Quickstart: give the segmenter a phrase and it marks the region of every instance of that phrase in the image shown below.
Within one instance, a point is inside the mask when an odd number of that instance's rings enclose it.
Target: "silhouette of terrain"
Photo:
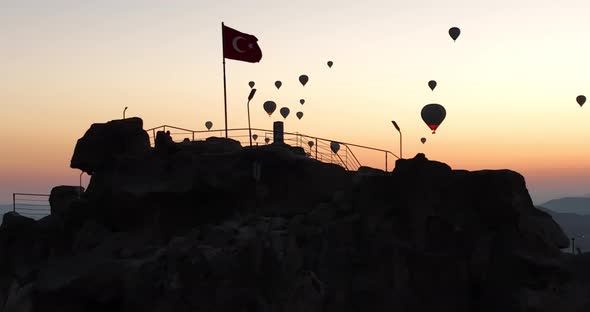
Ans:
[[[573,213],[581,215],[590,215],[590,197],[566,197],[564,198],[554,199],[547,202],[539,205],[539,206],[544,207],[558,213]]]
[[[590,251],[590,215],[581,215],[570,213],[558,213],[540,206],[536,207],[550,214],[553,219],[557,222],[569,238],[575,238],[575,247],[580,248],[582,252]]]
[[[301,148],[277,144],[245,149],[232,139],[210,138],[204,141],[174,143],[165,132],[159,132],[153,149],[138,117],[92,125],[76,145],[70,166],[92,173],[89,186],[80,199],[76,186],[57,186],[50,192],[51,215],[36,221],[11,212],[4,215],[0,233],[0,305],[9,311],[23,311],[35,306],[35,311],[433,311],[578,311],[590,305],[581,257],[573,258],[560,252],[569,246],[569,239],[549,214],[534,207],[521,174],[508,170],[455,171],[444,163],[428,160],[423,154],[397,161],[392,173],[364,167],[355,172],[308,158]]]

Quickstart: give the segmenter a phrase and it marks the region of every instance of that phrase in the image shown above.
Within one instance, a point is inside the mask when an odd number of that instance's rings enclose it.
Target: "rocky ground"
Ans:
[[[533,206],[522,175],[508,170],[462,172],[418,154],[414,159],[398,160],[392,173],[362,167],[357,173],[310,159],[298,148],[275,144],[254,148],[243,148],[233,140],[213,138],[198,142],[174,143],[162,132],[152,149],[139,117],[93,125],[77,144],[70,165],[93,174],[88,188],[80,197],[79,188],[64,186],[53,188],[50,201],[53,214],[36,222],[14,213],[6,213],[0,231],[0,311],[293,311],[564,311],[590,311],[590,291],[586,256],[564,256],[559,249],[568,247],[568,239],[549,215]]]

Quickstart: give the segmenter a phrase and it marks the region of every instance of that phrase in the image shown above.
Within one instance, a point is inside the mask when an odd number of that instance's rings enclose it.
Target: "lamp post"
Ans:
[[[399,146],[400,152],[400,160],[402,157],[402,133],[400,129],[400,128],[396,122],[392,120],[393,121],[391,121],[396,130],[399,132],[400,138],[400,148]]]
[[[125,113],[128,108],[129,107],[125,107],[123,113],[123,119],[125,119]]]
[[[251,89],[251,91],[248,97],[247,105],[248,117],[248,122],[249,136],[250,148],[252,145],[252,135],[251,130],[250,115],[249,104],[256,92],[256,89]]]

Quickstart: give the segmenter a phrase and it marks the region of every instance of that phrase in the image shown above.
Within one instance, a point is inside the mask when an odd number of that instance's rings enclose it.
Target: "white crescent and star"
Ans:
[[[239,49],[238,45],[238,41],[241,40],[247,40],[244,37],[238,36],[232,40],[232,45],[235,50],[239,53],[245,53],[246,51]]]

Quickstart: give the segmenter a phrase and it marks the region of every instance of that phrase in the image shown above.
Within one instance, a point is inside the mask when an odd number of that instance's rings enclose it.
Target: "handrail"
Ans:
[[[20,212],[18,212],[26,216],[45,216],[50,214],[50,205],[48,201],[50,194],[22,193],[13,193],[13,212],[17,212],[17,207]],[[17,203],[17,196],[32,197],[43,197],[47,198],[47,204],[40,204],[41,200],[38,199],[24,198],[19,199],[22,201]]]
[[[345,144],[346,149],[349,151],[350,151],[350,153],[355,161],[355,165],[359,165],[357,166],[360,167],[362,166],[360,162],[357,158],[355,154],[352,151],[349,146]]]
[[[337,142],[345,147],[346,155],[351,154],[352,156],[350,160],[345,156],[346,161],[342,159],[342,157],[336,153],[341,164],[348,170],[352,167],[360,168],[362,165],[350,147],[354,147],[372,151],[381,152],[385,154],[385,170],[388,171],[388,154],[398,159],[401,157],[392,152],[384,149],[376,148],[353,143],[349,143],[323,138],[308,135],[301,133],[284,132],[284,135],[295,136],[297,139],[285,139],[288,141],[290,140],[295,142],[299,146],[301,145],[299,140],[304,137],[315,140],[315,156],[311,155],[312,148],[310,148],[310,155],[318,160],[318,155],[319,141],[326,142]],[[192,130],[180,127],[172,126],[168,124],[144,130],[147,132],[152,132],[154,142],[156,135],[156,130],[162,129],[164,132],[167,129],[183,131],[192,134],[192,140],[195,141],[195,134],[212,133],[217,133],[215,132],[223,133],[226,129],[198,130]],[[262,132],[265,138],[270,134],[272,135],[273,131],[272,130],[257,128],[234,128],[227,131],[246,131],[250,129],[253,131]],[[170,133],[173,134],[181,134],[179,133]]]
[[[324,138],[307,135],[302,133],[298,133],[284,132],[284,134],[309,137],[311,138],[315,138],[326,141],[335,142],[342,144],[366,149],[383,152],[390,154],[399,159],[399,156],[392,152],[387,150],[366,146],[352,143],[348,143]],[[222,132],[226,129],[204,130],[191,130],[173,126],[167,125],[162,126],[156,127],[145,130],[146,132],[155,130],[161,128],[165,128],[163,127],[170,128],[190,132],[198,133],[217,132]],[[251,130],[256,131],[266,131],[272,134],[272,130],[257,128],[251,128]],[[228,129],[228,131],[244,131],[250,128],[234,128],[232,129]]]

